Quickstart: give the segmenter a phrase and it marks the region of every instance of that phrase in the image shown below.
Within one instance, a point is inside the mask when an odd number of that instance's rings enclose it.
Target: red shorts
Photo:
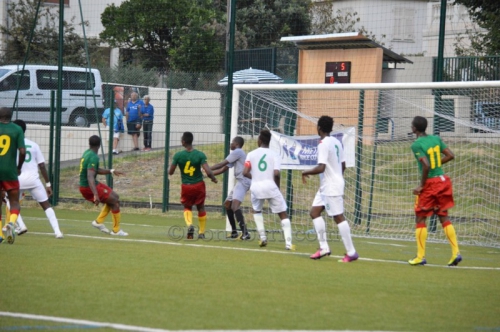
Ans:
[[[420,194],[417,196],[415,204],[415,215],[421,217],[427,217],[431,216],[435,213],[439,216],[448,216],[448,210],[454,206],[452,183],[448,176],[438,176],[438,177],[427,179],[425,185]]]
[[[194,205],[199,205],[204,203],[206,196],[206,192],[205,183],[206,182],[202,181],[195,184],[182,184],[181,189],[181,203],[186,207],[190,207]]]
[[[17,180],[2,180],[4,181],[0,181],[0,190],[9,191],[13,190],[18,189],[20,188],[19,181]]]
[[[101,203],[105,203],[109,197],[112,191],[112,189],[106,185],[102,183],[97,183],[96,187],[98,194],[99,200]],[[80,187],[80,191],[83,197],[87,200],[93,203],[94,201],[94,195],[91,190],[90,187]]]

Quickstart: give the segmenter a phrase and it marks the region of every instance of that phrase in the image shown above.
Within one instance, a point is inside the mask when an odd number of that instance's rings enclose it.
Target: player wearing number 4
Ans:
[[[334,122],[333,118],[326,116],[321,116],[317,124],[317,129],[320,140],[318,146],[318,165],[311,169],[302,172],[302,178],[304,185],[309,175],[319,174],[320,178],[320,187],[315,196],[310,212],[321,248],[314,254],[309,257],[312,259],[319,259],[332,253],[327,242],[325,222],[321,214],[324,209],[330,217],[332,215],[336,223],[346,251],[345,257],[340,262],[351,262],[357,260],[359,256],[355,250],[351,236],[350,226],[343,214],[344,210],[343,199],[344,189],[345,183],[343,175],[345,168],[345,161],[343,148],[341,142],[334,137],[330,136]]]
[[[187,227],[188,225],[187,239],[193,239],[194,233],[194,228],[192,224],[192,208],[195,204],[198,211],[199,231],[198,239],[205,239],[206,218],[205,203],[206,194],[205,183],[203,179],[203,174],[200,168],[203,168],[207,175],[214,183],[218,182],[208,165],[206,155],[202,152],[193,148],[192,142],[194,138],[192,132],[184,132],[181,140],[182,146],[186,149],[176,153],[173,158],[173,162],[169,169],[169,176],[173,175],[177,166],[179,166],[182,181],[181,192],[181,203],[184,207],[184,217]]]
[[[105,184],[98,182],[96,178],[98,174],[124,175],[123,173],[112,169],[103,169],[99,168],[99,158],[97,154],[101,144],[101,140],[99,136],[94,135],[89,138],[89,149],[85,151],[81,159],[80,166],[80,192],[84,198],[98,206],[101,201],[104,205],[97,219],[92,222],[92,226],[107,234],[118,236],[127,236],[129,234],[120,229],[120,222],[121,218],[119,197],[118,194]],[[104,226],[104,221],[110,211],[112,212],[113,228],[111,232]]]
[[[416,225],[417,257],[408,261],[410,265],[425,265],[427,262],[425,258],[425,248],[427,236],[426,218],[432,216],[434,213],[438,215],[441,224],[451,246],[452,256],[448,264],[450,266],[457,266],[462,260],[459,250],[456,233],[454,228],[448,216],[448,210],[454,206],[452,187],[451,179],[445,175],[441,167],[444,164],[454,159],[454,155],[450,149],[446,146],[438,136],[428,135],[425,133],[427,126],[427,119],[417,115],[412,122],[412,131],[417,137],[411,148],[417,161],[421,177],[420,185],[413,190],[413,194],[417,195],[415,205]]]
[[[279,187],[280,181],[280,174],[281,158],[277,153],[269,149],[271,134],[269,130],[261,130],[258,140],[259,148],[250,152],[247,156],[245,163],[245,167],[243,171],[243,175],[252,179],[250,190],[251,192],[251,201],[254,212],[254,219],[260,238],[259,244],[262,248],[267,245],[267,237],[265,232],[264,221],[262,211],[265,200],[268,200],[271,211],[280,217],[286,245],[286,250],[294,250],[292,243],[292,239],[291,222],[287,215],[287,206]]]
[[[21,172],[22,166],[24,162],[26,154],[23,131],[18,125],[11,123],[12,111],[8,108],[0,108],[0,193],[6,191],[11,205],[10,216],[2,230],[0,244],[6,237],[8,244],[13,244],[15,240],[15,233],[14,226],[20,212],[19,195],[19,185],[18,176]],[[0,199],[0,210],[1,212],[2,199]],[[0,212],[0,228],[2,225]]]

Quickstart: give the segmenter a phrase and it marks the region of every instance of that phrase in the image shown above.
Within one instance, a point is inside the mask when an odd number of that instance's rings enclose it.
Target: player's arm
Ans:
[[[175,170],[177,166],[175,163],[172,163],[169,168],[168,173],[169,175],[173,175],[175,172]]]
[[[98,167],[97,174],[102,175],[106,175],[110,174],[120,176],[120,175],[124,175],[124,173],[116,170],[114,169],[103,169],[99,168]]]
[[[95,205],[99,205],[99,198],[96,186],[95,180],[95,176],[96,172],[93,168],[89,168],[88,170],[87,168],[87,180],[90,188],[94,196],[94,201],[93,201]]]
[[[280,188],[280,170],[276,170],[275,168],[274,173],[274,180],[278,188]]]
[[[21,170],[25,160],[26,154],[26,150],[23,146],[23,148],[19,148],[18,161],[17,167],[18,169],[18,174],[21,174]]]
[[[224,166],[220,168],[214,170],[213,166],[210,168],[213,170],[213,174],[216,176],[222,174],[228,170],[229,168],[228,166]]]
[[[224,167],[225,166],[229,164],[229,161],[226,159],[221,162],[211,166],[211,170],[217,170]]]
[[[52,192],[50,180],[44,162],[38,164],[39,169],[41,174],[44,179],[46,188],[46,191],[49,197],[52,195]]]
[[[426,182],[427,178],[428,180],[428,176],[430,169],[430,165],[428,160],[426,157],[422,157],[417,160],[421,163],[422,167],[422,172],[421,181],[420,185],[416,188],[415,188],[413,192],[415,195],[419,195]]]
[[[449,148],[445,148],[442,152],[443,155],[444,153],[444,157],[441,160],[441,164],[444,164],[454,159],[454,157],[455,157],[453,153]]]
[[[203,166],[202,167],[209,178],[210,178],[212,182],[216,183],[218,182],[214,174],[208,164],[209,163],[205,163],[201,165]]]
[[[324,164],[318,164],[318,165],[311,169],[303,171],[302,174],[302,181],[305,185],[307,181],[306,180],[309,176],[310,175],[314,175],[319,174],[324,172],[326,168],[326,165]]]
[[[251,170],[251,164],[249,160],[248,160],[246,161],[245,161],[243,173],[242,172],[243,176],[244,176],[250,179],[252,179]]]

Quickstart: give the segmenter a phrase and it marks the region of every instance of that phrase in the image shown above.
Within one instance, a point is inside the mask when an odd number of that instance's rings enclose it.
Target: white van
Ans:
[[[26,65],[23,72],[22,65],[8,65],[0,67],[0,107],[10,107],[13,112],[13,119],[20,119],[32,123],[50,123],[50,94],[52,90],[57,91],[58,85],[58,66]],[[102,81],[99,70],[77,67],[63,67],[62,84],[62,107],[61,120],[62,124],[81,127],[87,127],[92,123],[100,122],[103,111]],[[19,85],[19,89],[17,105],[14,105],[16,92]]]

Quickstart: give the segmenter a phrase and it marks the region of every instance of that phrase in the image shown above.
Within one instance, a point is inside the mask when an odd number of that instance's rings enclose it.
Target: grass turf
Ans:
[[[256,239],[248,242],[226,240],[222,216],[214,213],[208,215],[208,227],[214,229],[206,241],[185,241],[181,212],[171,212],[165,215],[149,214],[144,211],[125,211],[122,216],[122,228],[131,234],[128,238],[116,238],[101,233],[89,225],[99,210],[86,211],[55,209],[66,238],[56,241],[42,210],[38,208],[23,208],[22,212],[29,229],[27,234],[17,238],[14,245],[1,244],[1,263],[4,280],[0,300],[0,311],[7,311],[167,329],[304,329],[434,331],[494,330],[500,328],[499,284],[500,264],[500,249],[462,246],[463,263],[457,268],[442,267],[449,261],[450,250],[448,245],[429,243],[427,253],[428,266],[410,267],[404,261],[413,257],[416,249],[414,243],[355,238],[354,242],[362,260],[345,265],[337,261],[343,253],[343,244],[334,237],[330,244],[334,257],[313,261],[307,257],[317,249],[315,238],[296,238],[297,252],[287,252],[278,233],[267,248],[259,248]],[[0,316],[0,329],[65,329],[68,324],[6,317]],[[110,227],[110,215],[106,223]]]

